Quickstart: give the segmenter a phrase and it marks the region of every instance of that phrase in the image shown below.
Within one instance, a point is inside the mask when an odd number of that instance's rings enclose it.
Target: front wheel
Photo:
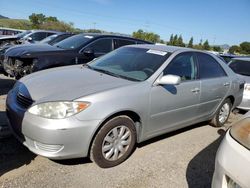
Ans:
[[[96,136],[94,140],[91,148],[90,155],[91,160],[95,162],[99,167],[103,168],[107,168],[112,167],[118,165],[126,160],[130,155],[133,151],[136,141],[136,131],[135,126],[133,120],[126,116],[119,116],[110,120],[106,123],[104,125],[99,131]]]
[[[212,126],[219,127],[223,126],[227,121],[229,117],[232,107],[232,104],[230,99],[226,99],[220,106],[216,113],[214,117],[211,121],[210,123]]]

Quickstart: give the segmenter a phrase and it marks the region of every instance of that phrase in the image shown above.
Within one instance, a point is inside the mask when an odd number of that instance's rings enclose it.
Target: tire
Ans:
[[[90,154],[90,159],[96,163],[99,167],[104,168],[109,168],[118,165],[126,160],[130,156],[134,149],[136,141],[136,131],[135,126],[133,120],[126,116],[119,116],[112,119],[105,123],[103,127],[99,130],[95,137],[91,147]]]
[[[212,120],[210,122],[211,125],[215,127],[221,127],[226,123],[228,119],[232,108],[232,104],[230,99],[228,98],[223,101],[223,102],[220,106]]]

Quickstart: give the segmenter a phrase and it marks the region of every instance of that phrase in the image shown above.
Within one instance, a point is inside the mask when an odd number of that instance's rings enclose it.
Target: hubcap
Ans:
[[[227,119],[230,113],[230,107],[228,103],[225,103],[220,110],[219,117],[219,121],[221,124],[225,123],[225,122]]]
[[[124,155],[129,147],[129,146],[131,142],[131,132],[126,126],[122,125],[123,126],[118,126],[114,128],[110,131],[108,133],[104,138],[102,145],[102,154],[105,159],[110,161],[114,161],[118,159]]]

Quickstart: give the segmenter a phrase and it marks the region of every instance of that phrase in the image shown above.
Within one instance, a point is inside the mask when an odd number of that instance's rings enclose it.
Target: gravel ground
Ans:
[[[215,154],[229,124],[239,118],[242,114],[232,114],[228,124],[223,128],[214,128],[205,124],[197,124],[181,130],[168,134],[164,135],[140,144],[130,158],[122,164],[116,167],[108,169],[102,169],[87,159],[80,159],[57,161],[53,161],[33,154],[12,137],[0,139],[0,187],[6,188],[13,187],[75,187],[85,187],[89,188],[108,187],[160,187],[210,187],[214,168]],[[0,125],[6,124],[6,120],[4,107],[4,103],[7,91],[14,84],[13,80],[0,75]]]

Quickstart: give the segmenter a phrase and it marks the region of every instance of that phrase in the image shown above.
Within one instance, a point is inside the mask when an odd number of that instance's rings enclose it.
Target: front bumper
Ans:
[[[17,104],[15,92],[13,90],[9,92],[6,103],[6,110],[9,121],[10,128],[14,134],[28,149],[36,154],[47,157],[53,159],[64,159],[82,157],[87,157],[88,155],[89,147],[93,136],[100,122],[100,120],[81,121],[73,116],[68,118],[58,120],[52,119],[48,119],[36,116],[31,114],[27,112],[28,111]]]
[[[228,131],[219,148],[217,152],[217,154],[215,164],[215,171],[213,177],[212,188],[228,188],[230,183],[230,182],[234,182],[239,186],[243,188],[249,188],[250,186],[249,171],[250,173],[250,151],[241,145],[231,137],[230,133]]]

